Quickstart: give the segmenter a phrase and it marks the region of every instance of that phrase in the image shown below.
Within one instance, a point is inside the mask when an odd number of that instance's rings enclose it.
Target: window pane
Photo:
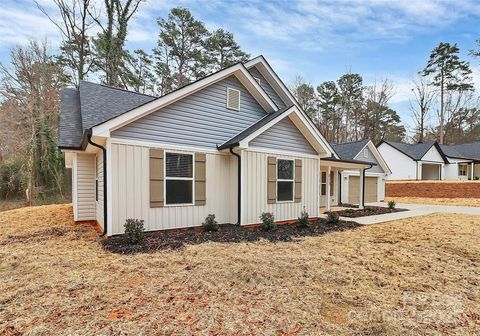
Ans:
[[[326,183],[326,172],[321,172],[321,181],[322,183]]]
[[[189,154],[170,153],[166,153],[166,177],[193,177],[193,155]]]
[[[293,182],[278,182],[277,185],[277,200],[280,201],[292,201],[293,199]]]
[[[326,195],[326,185],[327,184],[323,183],[321,185],[321,195],[324,196]]]
[[[335,172],[331,171],[330,176],[330,196],[333,196],[334,192],[334,173]]]
[[[277,178],[280,179],[293,179],[293,161],[291,160],[278,160],[277,165]]]
[[[189,204],[193,203],[192,200],[192,181],[186,180],[166,180],[166,204]]]

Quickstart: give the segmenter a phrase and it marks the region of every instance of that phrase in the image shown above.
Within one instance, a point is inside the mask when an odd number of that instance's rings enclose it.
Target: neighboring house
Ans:
[[[387,177],[391,172],[387,164],[371,140],[361,140],[358,141],[340,144],[331,144],[335,151],[342,160],[358,160],[370,162],[375,165],[365,171],[365,190],[364,192],[365,202],[376,202],[383,201],[385,197],[385,181]],[[358,204],[360,196],[359,193],[359,185],[361,176],[357,170],[345,170],[339,173],[338,179],[341,180],[340,186],[334,187],[341,194],[338,198],[341,203]]]
[[[261,56],[243,64],[239,63],[210,75],[161,97],[154,97],[82,81],[78,90],[66,89],[62,90],[59,146],[65,154],[66,166],[72,168],[72,198],[75,221],[96,221],[108,236],[124,233],[124,221],[129,218],[143,219],[147,231],[199,226],[208,214],[215,214],[219,223],[237,223],[242,225],[257,223],[262,212],[273,212],[277,221],[296,220],[304,207],[311,217],[318,217],[321,207],[331,208],[331,179],[336,179],[339,171],[358,170],[361,175],[371,164],[361,160],[342,160],[326,141],[264,58]],[[358,183],[359,203],[363,207],[363,183]]]
[[[479,174],[480,170],[474,165],[478,162],[480,155],[477,143],[458,145],[440,145],[435,141],[431,141],[414,144],[410,144],[390,141],[382,141],[377,147],[380,153],[391,169],[393,173],[388,178],[392,180],[448,180],[471,179]]]

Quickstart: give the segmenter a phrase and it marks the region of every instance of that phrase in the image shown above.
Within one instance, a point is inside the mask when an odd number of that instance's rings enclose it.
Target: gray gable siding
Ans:
[[[252,76],[260,79],[260,85],[262,88],[273,101],[277,106],[279,109],[282,108],[286,107],[286,105],[282,100],[280,97],[258,70],[256,67],[252,67],[248,70]]]
[[[251,94],[246,90],[236,77],[232,75],[197,92],[133,122],[113,132],[111,137],[179,145],[213,148],[225,142],[266,115],[266,113]],[[226,98],[227,86],[241,91],[240,106],[240,111],[226,109]]]
[[[384,171],[370,149],[367,147],[368,154],[368,158],[364,158],[364,154],[362,149],[355,158],[355,159],[369,162],[374,163],[377,165],[365,171],[367,172],[378,173],[385,173]]]
[[[249,146],[253,146],[277,150],[281,150],[316,155],[317,153],[307,140],[301,133],[291,120],[287,117],[286,117],[252,140],[250,141]]]

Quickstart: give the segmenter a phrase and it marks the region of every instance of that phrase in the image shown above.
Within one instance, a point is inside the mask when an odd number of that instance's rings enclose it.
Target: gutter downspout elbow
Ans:
[[[103,165],[103,206],[104,210],[103,225],[103,232],[99,234],[99,237],[104,237],[107,233],[107,225],[108,221],[107,215],[108,217],[107,206],[107,167],[106,148],[96,143],[95,143],[91,140],[92,134],[91,129],[89,129],[87,135],[88,143],[95,147],[102,149]]]

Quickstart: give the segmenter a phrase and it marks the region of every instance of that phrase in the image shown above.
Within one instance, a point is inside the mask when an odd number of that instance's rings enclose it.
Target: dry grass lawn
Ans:
[[[462,206],[476,207],[480,207],[480,198],[436,198],[414,197],[386,197],[386,202],[391,201],[389,200],[394,200],[398,203],[415,204],[424,204],[439,205]]]
[[[209,243],[187,247],[181,250],[125,256],[104,252],[92,227],[71,225],[72,211],[69,205],[51,205],[0,212],[0,334],[61,335],[213,334],[217,335],[274,334],[357,334],[361,335],[480,334],[480,217],[439,214],[329,234],[288,243],[246,243],[232,244]]]

